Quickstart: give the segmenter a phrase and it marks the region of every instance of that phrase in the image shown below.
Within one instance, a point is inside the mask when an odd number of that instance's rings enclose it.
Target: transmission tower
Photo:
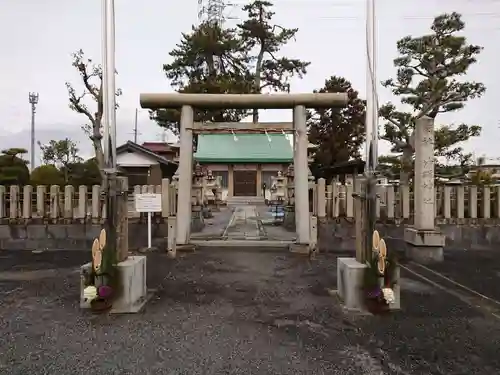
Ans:
[[[198,19],[200,23],[205,22],[216,24],[220,26],[224,23],[225,18],[224,14],[226,7],[231,4],[227,4],[225,0],[198,0]]]

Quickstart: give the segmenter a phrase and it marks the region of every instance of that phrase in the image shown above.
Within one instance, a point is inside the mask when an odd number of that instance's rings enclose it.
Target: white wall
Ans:
[[[151,157],[137,153],[125,152],[117,155],[117,165],[124,167],[148,167],[159,163]]]

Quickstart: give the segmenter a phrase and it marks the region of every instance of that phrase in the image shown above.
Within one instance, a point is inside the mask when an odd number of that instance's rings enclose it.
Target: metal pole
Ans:
[[[109,29],[108,40],[108,64],[109,68],[108,73],[109,74],[108,78],[109,80],[108,85],[109,115],[110,137],[110,146],[111,150],[110,154],[111,158],[111,168],[116,171],[116,105],[116,91],[115,74],[116,70],[115,63],[115,4],[114,0],[108,0],[108,25]]]
[[[30,149],[31,155],[30,170],[33,171],[35,167],[35,122],[36,106],[38,102],[39,98],[39,94],[34,92],[30,92],[29,95],[29,102],[31,105],[31,151]]]
[[[109,168],[109,115],[108,102],[109,104],[108,93],[108,76],[109,78],[107,55],[108,51],[107,34],[107,15],[108,11],[107,0],[102,0],[102,15],[101,48],[102,70],[102,83],[101,92],[103,103],[103,110],[101,123],[103,128],[103,141],[104,163],[104,167],[105,169]]]
[[[134,143],[136,143],[137,145],[138,139],[138,110],[136,107],[135,113],[134,130]]]
[[[35,120],[36,106],[33,102],[31,105],[31,161],[30,166],[31,172],[34,170],[35,166]]]
[[[113,262],[120,261],[123,259],[118,259],[118,240],[117,236],[118,214],[118,203],[117,198],[118,192],[116,168],[116,114],[115,81],[115,61],[114,0],[102,0],[102,34],[103,83],[102,87],[103,101],[104,152],[105,166],[105,174],[106,210],[106,221],[105,225],[114,256]]]
[[[148,249],[151,249],[152,247],[152,224],[151,220],[152,214],[153,213],[149,212],[147,214],[147,227],[148,245]]]
[[[366,31],[367,67],[367,97],[366,120],[365,129],[366,127],[365,174],[366,189],[365,202],[365,216],[366,220],[365,231],[365,252],[364,256],[365,260],[370,259],[372,250],[372,234],[375,229],[376,217],[376,206],[377,194],[376,190],[377,182],[376,170],[378,159],[378,101],[376,89],[377,84],[376,69],[376,27],[375,0],[367,0]]]

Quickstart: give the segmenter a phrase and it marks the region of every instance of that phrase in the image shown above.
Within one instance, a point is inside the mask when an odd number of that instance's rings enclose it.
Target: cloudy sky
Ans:
[[[0,96],[0,148],[19,146],[29,148],[30,108],[27,97],[30,91],[38,92],[40,96],[37,112],[37,138],[44,142],[59,134],[59,139],[68,136],[78,141],[81,149],[87,154],[91,153],[90,144],[79,128],[85,119],[68,108],[65,81],[72,82],[77,90],[82,87],[77,74],[71,64],[71,53],[81,48],[96,61],[100,61],[100,0],[0,0],[0,72],[1,77]],[[392,60],[396,55],[396,41],[409,34],[416,35],[426,33],[434,16],[443,12],[457,11],[463,14],[467,24],[466,34],[470,41],[485,47],[478,64],[471,69],[467,79],[484,81],[488,90],[485,96],[468,104],[466,109],[458,113],[438,118],[438,122],[473,123],[483,125],[483,134],[480,139],[471,140],[465,147],[478,155],[500,157],[498,142],[500,130],[500,75],[498,71],[498,46],[500,42],[500,0],[378,0],[378,80],[393,76]],[[118,0],[116,4],[116,62],[119,73],[117,84],[123,91],[117,116],[119,143],[132,139],[135,112],[140,92],[165,92],[171,90],[161,70],[162,64],[169,61],[168,53],[180,39],[180,34],[189,30],[198,20],[198,0]],[[275,0],[276,22],[284,26],[299,27],[298,39],[283,50],[283,54],[301,58],[312,62],[308,75],[302,80],[293,81],[293,92],[308,92],[322,86],[326,77],[337,75],[347,77],[361,93],[365,93],[365,0]],[[139,110],[139,141],[160,140],[162,130],[148,118],[147,110]],[[262,121],[291,121],[291,111],[268,111],[262,114]],[[233,5],[227,9],[228,23],[236,23],[242,15],[238,8],[246,2],[242,0],[231,0]],[[391,95],[381,88],[379,92],[380,103],[391,99]],[[387,145],[381,145],[381,152],[387,152]]]

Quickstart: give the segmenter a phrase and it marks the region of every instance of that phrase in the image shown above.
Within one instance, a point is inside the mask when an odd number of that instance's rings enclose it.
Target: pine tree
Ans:
[[[265,89],[277,92],[290,92],[290,79],[295,76],[301,78],[306,74],[306,70],[310,63],[297,59],[279,56],[280,49],[294,39],[298,31],[298,28],[287,28],[273,23],[274,12],[270,10],[274,5],[270,1],[255,0],[242,8],[248,18],[238,25],[239,35],[246,49],[251,52],[249,69],[254,77],[253,88],[253,93],[260,93]],[[254,109],[252,113],[253,122],[258,123],[258,109]]]
[[[225,29],[215,23],[206,22],[196,27],[193,27],[191,32],[182,34],[181,42],[169,54],[172,58],[171,62],[163,66],[163,70],[175,90],[181,93],[210,93],[214,94],[227,93],[250,93],[252,79],[247,70],[248,59],[246,50],[234,29]],[[235,122],[239,121],[248,114],[247,110],[196,110],[194,116],[195,121],[212,122]],[[180,115],[179,110],[159,110],[151,113],[152,116],[160,125],[178,134]]]
[[[431,27],[432,33],[418,37],[407,36],[397,42],[399,57],[394,60],[394,64],[397,69],[397,79],[387,79],[382,85],[391,89],[393,94],[400,97],[401,103],[411,106],[414,111],[408,112],[398,111],[391,102],[380,108],[380,115],[386,120],[385,133],[382,137],[393,145],[392,152],[401,153],[402,165],[400,180],[402,184],[408,184],[414,150],[412,143],[412,135],[416,120],[424,116],[435,118],[441,113],[453,112],[462,109],[468,100],[481,97],[485,91],[485,86],[478,82],[465,82],[461,79],[467,72],[470,66],[476,63],[482,47],[468,43],[465,37],[457,34],[465,29],[465,24],[458,13],[442,14],[435,18]],[[437,129],[435,138],[436,156],[444,156],[451,160],[462,161],[468,157],[458,144],[480,134],[481,126],[462,124],[457,127],[447,125]]]
[[[327,168],[337,163],[347,161],[351,159],[359,159],[361,147],[365,139],[365,124],[366,102],[359,98],[358,92],[352,88],[351,83],[344,78],[333,76],[325,81],[324,87],[313,92],[324,93],[348,93],[348,102],[346,106],[342,108],[318,109],[310,111],[308,113],[309,141],[318,147],[315,153],[314,161],[311,169],[316,176],[323,176],[328,178]]]

